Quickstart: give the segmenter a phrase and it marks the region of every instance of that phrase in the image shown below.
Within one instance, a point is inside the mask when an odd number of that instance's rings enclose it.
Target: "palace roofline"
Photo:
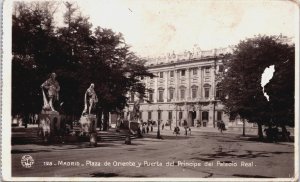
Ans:
[[[228,47],[216,49],[206,50],[202,50],[198,47],[196,47],[191,51],[184,51],[184,52],[180,54],[170,53],[165,56],[151,57],[143,57],[140,59],[146,60],[146,67],[149,68],[153,68],[169,66],[181,65],[182,64],[197,62],[202,61],[206,61],[214,59],[217,57],[221,57],[227,54],[231,54],[233,51],[233,46],[228,46]]]
[[[144,65],[148,68],[158,68],[172,66],[180,65],[184,64],[197,62],[202,61],[207,61],[222,57],[225,55],[233,53],[235,45],[231,45],[226,47],[213,49],[209,50],[202,50],[196,45],[195,45],[192,51],[185,51],[181,53],[170,53],[156,57],[141,57],[141,59],[146,60],[146,65]],[[278,37],[277,41],[281,43],[290,45],[294,43],[294,37],[282,36],[282,34],[281,33]]]
[[[222,54],[219,55],[215,56],[210,56],[199,58],[193,58],[186,60],[187,59],[178,60],[174,62],[173,61],[164,63],[165,62],[161,62],[158,64],[154,64],[146,65],[146,66],[148,69],[157,68],[167,67],[174,66],[182,65],[192,63],[199,63],[199,61],[202,62],[209,61],[220,58],[226,56]],[[226,53],[229,54],[231,53]]]

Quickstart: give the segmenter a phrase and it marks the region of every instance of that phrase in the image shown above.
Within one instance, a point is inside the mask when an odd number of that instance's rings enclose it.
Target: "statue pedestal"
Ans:
[[[96,147],[97,145],[97,140],[96,123],[97,119],[96,115],[95,115],[92,114],[82,115],[79,122],[81,126],[81,130],[85,133],[88,133],[90,137],[90,145]]]
[[[61,128],[61,117],[57,111],[42,111],[41,115],[40,113],[39,116],[39,132],[45,140],[47,142],[50,136],[58,136]]]
[[[79,123],[81,124],[81,128],[83,132],[90,133],[96,133],[96,128],[97,124],[96,126],[97,119],[96,115],[90,114],[85,115],[81,116]]]

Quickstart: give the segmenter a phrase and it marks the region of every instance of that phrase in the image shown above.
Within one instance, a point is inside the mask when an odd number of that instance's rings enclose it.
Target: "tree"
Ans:
[[[289,135],[288,137],[286,126],[290,126],[293,127],[295,123],[294,122],[294,117],[295,95],[295,49],[294,45],[289,46],[287,44],[282,55],[282,61],[275,63],[275,72],[273,77],[270,81],[265,87],[265,91],[266,91],[270,98],[270,105],[272,113],[272,125],[279,126],[282,128],[283,134],[286,140],[289,140]]]
[[[39,86],[35,87],[43,82],[41,79],[45,68],[44,64],[51,60],[51,50],[53,47],[54,28],[53,19],[53,14],[55,11],[55,3],[51,2],[32,2],[28,3],[20,2],[16,2],[14,8],[12,19],[12,51],[13,55],[12,62],[12,102],[13,106],[12,110],[12,114],[27,114],[31,112],[39,112],[42,102],[43,101],[36,98],[41,98]]]
[[[263,139],[262,125],[270,125],[271,120],[273,117],[271,104],[263,95],[261,84],[261,76],[266,67],[271,65],[275,65],[275,69],[284,62],[286,61],[288,56],[292,56],[289,46],[281,43],[279,38],[274,36],[258,36],[256,37],[247,39],[239,43],[236,47],[231,58],[225,61],[226,73],[225,71],[224,78],[220,84],[226,97],[221,98],[222,102],[224,103],[226,112],[232,115],[239,115],[242,119],[246,119],[248,122],[257,123],[258,125],[258,134],[260,139]],[[279,104],[283,101],[274,95],[273,100]],[[283,85],[281,85],[277,82],[276,86],[284,90]],[[282,76],[290,78],[289,76],[278,73]],[[290,95],[286,95],[291,101]]]
[[[97,113],[100,115],[104,114],[106,120],[105,125],[108,123],[108,112],[122,110],[127,104],[127,92],[138,92],[141,96],[145,95],[145,86],[138,78],[153,75],[147,71],[142,60],[135,56],[126,43],[121,33],[116,33],[109,29],[98,27],[93,31],[89,18],[82,15],[74,4],[68,2],[64,3],[66,10],[64,17],[65,26],[56,28],[53,22],[54,5],[48,2],[35,2],[33,3],[16,3],[13,18],[13,58],[12,62],[13,66],[12,76],[13,91],[12,95],[13,109],[13,113],[19,113],[25,111],[28,113],[41,111],[42,101],[40,87],[41,83],[46,79],[51,72],[56,72],[58,76],[58,80],[61,86],[60,95],[60,100],[63,104],[62,110],[64,114],[80,116],[84,105],[83,101],[84,93],[91,83],[95,83],[95,90],[99,98]]]

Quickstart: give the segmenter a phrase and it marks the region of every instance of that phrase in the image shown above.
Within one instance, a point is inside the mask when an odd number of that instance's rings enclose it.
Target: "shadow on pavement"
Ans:
[[[209,158],[198,158],[203,161],[208,160],[213,160],[217,158],[230,157],[241,159],[250,159],[260,157],[271,157],[272,154],[283,154],[294,153],[292,152],[275,152],[257,151],[252,151],[246,150],[247,153],[245,154],[235,154],[231,152],[235,152],[237,151],[215,152],[217,153],[207,154],[201,154],[202,156],[206,156]],[[196,159],[195,157],[194,159]]]
[[[118,174],[114,173],[110,173],[98,172],[100,173],[95,173],[89,174],[93,177],[115,177],[120,176]]]
[[[251,175],[237,174],[233,174],[233,176],[237,177],[252,178],[275,178],[273,177],[264,176],[258,175]]]
[[[184,140],[192,138],[196,138],[194,136],[190,136],[188,135],[189,136],[176,135],[178,136],[174,135],[175,136],[165,135],[161,134],[162,140]],[[160,140],[161,139],[157,139],[156,133],[155,135],[148,135],[150,134],[146,135],[148,134],[144,135],[144,138],[148,138]]]

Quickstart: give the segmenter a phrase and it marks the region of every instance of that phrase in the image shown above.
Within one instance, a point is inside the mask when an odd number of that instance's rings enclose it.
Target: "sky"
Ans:
[[[127,43],[131,46],[131,50],[140,56],[157,56],[175,51],[177,54],[186,50],[191,50],[197,45],[202,50],[226,47],[230,45],[236,45],[240,40],[260,34],[273,35],[277,35],[281,34],[289,36],[295,36],[298,11],[298,7],[293,1],[267,0],[254,0],[250,1],[246,0],[236,0],[232,1],[228,0],[212,0],[208,1],[202,0],[96,0],[79,0],[75,1],[83,15],[90,17],[90,20],[94,27],[99,26],[105,28],[109,28],[116,32],[122,33]],[[58,23],[62,21],[58,18]]]

